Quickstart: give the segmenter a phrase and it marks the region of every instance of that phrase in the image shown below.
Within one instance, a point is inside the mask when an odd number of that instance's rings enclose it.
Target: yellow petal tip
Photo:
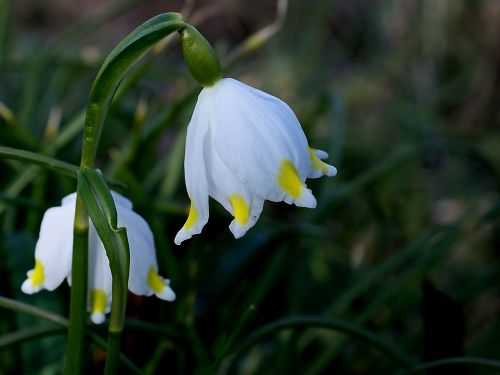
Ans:
[[[43,264],[38,260],[35,261],[35,266],[29,277],[31,281],[33,287],[37,287],[41,285],[45,279],[44,268]]]
[[[236,221],[242,226],[247,225],[250,214],[250,207],[243,196],[239,194],[232,194],[228,199],[233,209],[233,214]]]
[[[165,287],[165,281],[158,274],[153,266],[150,266],[147,277],[147,285],[156,293],[162,293]]]
[[[189,230],[193,227],[195,226],[199,219],[199,215],[196,209],[194,204],[191,201],[191,204],[188,217],[183,227],[184,230]]]
[[[300,178],[297,170],[293,164],[290,160],[283,160],[280,165],[277,180],[278,186],[287,194],[295,199],[299,199],[302,193],[303,183]]]
[[[95,289],[90,292],[90,304],[91,318],[94,323],[99,324],[103,322],[105,317],[107,302],[107,296],[105,291],[101,289]]]

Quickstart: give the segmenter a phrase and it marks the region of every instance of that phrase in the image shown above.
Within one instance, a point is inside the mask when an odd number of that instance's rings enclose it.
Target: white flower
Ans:
[[[70,283],[73,242],[73,223],[75,214],[76,192],[63,198],[61,206],[53,207],[46,211],[43,217],[38,241],[35,250],[35,267],[27,273],[27,278],[20,287],[24,293],[32,294],[44,289],[51,291],[60,285],[66,277]],[[129,242],[130,254],[129,290],[135,294],[149,296],[154,294],[159,298],[169,301],[175,300],[175,294],[169,285],[169,280],[157,275],[158,268],[155,250],[153,235],[146,221],[132,210],[132,203],[127,199],[116,192],[112,192],[118,215],[118,227],[126,227]],[[89,225],[89,246],[88,309],[91,314],[91,320],[97,324],[102,323],[111,307],[111,290],[112,280],[108,260],[102,243],[97,234],[95,227],[90,220]]]
[[[229,227],[236,238],[242,237],[258,220],[265,200],[277,202],[282,201],[302,207],[314,208],[317,204],[315,198],[304,182],[306,178],[316,178],[324,175],[333,176],[338,172],[334,167],[321,161],[328,156],[325,152],[309,148],[307,140],[296,116],[286,103],[277,98],[232,79],[219,80],[214,86],[204,88],[200,94],[191,120],[188,126],[184,165],[187,192],[191,200],[191,207],[187,221],[175,237],[175,243],[178,244],[200,232],[208,220],[209,213],[208,196],[212,197],[235,217]]]

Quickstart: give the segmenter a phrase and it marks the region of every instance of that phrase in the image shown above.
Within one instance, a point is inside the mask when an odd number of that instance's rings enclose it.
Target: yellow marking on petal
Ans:
[[[163,278],[159,276],[154,267],[150,266],[147,277],[147,283],[150,288],[151,289],[156,293],[162,293],[165,287],[165,282]]]
[[[315,155],[313,150],[310,148],[308,148],[308,151],[310,159],[312,164],[312,168],[316,170],[320,170],[324,173],[327,173],[328,171],[328,166]]]
[[[183,227],[184,230],[188,230],[192,228],[197,222],[199,218],[199,215],[192,201],[191,200],[191,204],[189,214],[187,219]]]
[[[35,266],[32,272],[29,277],[31,281],[33,287],[37,287],[41,285],[45,279],[44,271],[44,267],[40,260],[35,260]]]
[[[90,292],[90,302],[91,314],[105,314],[107,302],[107,297],[106,292],[101,289],[95,289]]]
[[[278,186],[286,193],[296,199],[300,198],[302,190],[303,184],[300,178],[297,170],[293,164],[290,160],[283,160],[281,163],[277,179]]]
[[[249,205],[245,200],[243,196],[239,194],[232,194],[228,199],[233,209],[234,216],[236,221],[242,226],[247,224],[250,213],[250,209]]]

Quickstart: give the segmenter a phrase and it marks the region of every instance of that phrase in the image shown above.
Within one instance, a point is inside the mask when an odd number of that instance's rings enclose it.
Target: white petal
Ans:
[[[311,168],[307,177],[310,178],[316,178],[324,176],[324,175],[329,176],[334,176],[337,174],[337,170],[335,167],[324,162],[322,160],[327,158],[328,154],[324,151],[310,148],[309,153],[311,164]]]
[[[209,92],[210,89],[203,89],[200,94],[191,120],[188,126],[187,131],[185,157],[184,167],[185,171],[186,188],[191,201],[191,209],[187,221],[175,237],[174,242],[178,245],[185,240],[191,238],[192,235],[200,233],[208,220],[209,213],[208,200],[208,191],[207,174],[205,164],[206,139],[210,118],[210,110],[211,100]]]
[[[36,261],[35,268],[27,272],[27,277],[24,281],[21,286],[21,290],[26,294],[32,294],[36,293],[42,289],[44,285],[37,281],[39,278],[44,277],[43,272],[43,266],[37,262]]]
[[[21,287],[24,292],[30,294],[37,292],[42,289],[53,290],[69,275],[71,268],[71,261],[73,241],[73,226],[75,207],[74,203],[69,202],[61,206],[48,209],[45,213],[42,220],[39,238],[36,245],[35,252],[36,268],[28,272],[28,277]]]
[[[106,252],[93,224],[90,221],[89,226],[89,262],[88,285],[88,290],[97,289],[102,289],[107,293],[111,293],[112,279],[109,263]]]
[[[240,238],[244,236],[249,229],[255,225],[259,218],[263,208],[264,200],[253,196],[250,200],[250,213],[247,222],[243,223],[235,217],[231,223],[229,227],[235,238]]]
[[[62,198],[61,203],[62,206],[68,205],[69,204],[74,206],[76,201],[76,197],[77,193],[75,192],[74,192]]]
[[[317,204],[317,202],[312,192],[309,188],[304,187],[301,192],[301,196],[299,199],[288,196],[284,199],[284,202],[288,204],[294,204],[299,207],[310,208],[316,208]]]
[[[118,225],[127,229],[127,234],[129,242],[130,254],[129,288],[134,294],[141,295],[151,295],[152,293],[147,284],[147,276],[150,266],[157,264],[153,234],[146,221],[141,216],[130,210],[118,208]]]
[[[224,83],[227,88],[224,90],[219,90],[219,96],[223,102],[233,99],[235,100],[235,107],[239,111],[239,116],[244,118],[241,122],[249,122],[253,128],[251,130],[261,135],[265,140],[269,149],[268,152],[274,153],[279,161],[285,158],[290,160],[297,168],[302,179],[305,179],[309,164],[307,156],[307,140],[300,124],[294,113],[288,105],[278,98],[233,79],[226,79]]]
[[[176,297],[174,292],[170,286],[170,280],[162,277],[158,275],[157,270],[151,267],[148,276],[148,283],[151,288],[152,293],[157,297],[163,300],[170,301],[174,301]]]
[[[112,196],[118,211],[118,206],[119,206],[125,209],[132,210],[133,206],[132,202],[127,198],[120,194],[114,191],[111,191]]]
[[[172,289],[171,290],[170,286],[167,286],[167,288],[165,288],[165,292],[161,294],[156,294],[158,298],[168,301],[174,301],[176,297],[176,295]]]
[[[213,121],[215,145],[218,153],[229,168],[248,190],[262,199],[277,201],[297,202],[297,204],[310,206],[310,199],[303,199],[299,196],[292,196],[281,189],[277,182],[281,164],[285,161],[291,162],[298,174],[299,179],[303,183],[310,169],[310,162],[307,150],[307,141],[298,121],[288,106],[280,100],[269,95],[233,80],[224,80],[223,84],[217,88]]]
[[[105,314],[104,314],[100,312],[96,311],[92,313],[91,313],[90,317],[91,321],[95,324],[100,324],[104,323],[105,319]]]
[[[158,268],[153,234],[147,222],[139,215],[129,209],[117,206],[118,216],[118,225],[126,228],[129,242],[130,256],[129,290],[135,294],[140,295],[150,296],[154,294],[159,298],[169,301],[175,300],[175,294],[170,287],[170,281],[158,275]]]
[[[207,164],[209,195],[215,199],[229,212],[235,217],[229,227],[235,238],[240,238],[256,223],[262,211],[264,200],[254,195],[252,196],[246,188],[230,170],[223,161],[215,148],[211,148],[207,153],[206,166]]]
[[[324,160],[324,159],[328,158],[328,153],[322,150],[316,149],[312,149],[314,153],[320,160]]]
[[[258,121],[255,126],[260,127],[261,132],[272,130],[274,131],[272,136],[274,140],[282,139],[286,142],[289,152],[294,157],[288,158],[293,162],[297,169],[302,180],[305,180],[309,168],[309,164],[306,152],[307,148],[307,140],[302,128],[295,114],[287,104],[279,99],[261,91],[251,88],[262,97],[267,98],[268,105],[265,110],[261,115],[267,117],[267,123]]]
[[[105,318],[105,314],[109,313],[111,308],[112,290],[112,277],[106,252],[93,224],[90,221],[89,226],[89,263],[88,286],[88,309],[91,315],[91,319],[95,324],[99,324],[103,322]]]

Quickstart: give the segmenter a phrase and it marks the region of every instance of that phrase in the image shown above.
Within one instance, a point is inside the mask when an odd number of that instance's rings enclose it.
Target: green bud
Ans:
[[[185,28],[179,30],[183,51],[184,59],[194,79],[204,87],[212,86],[222,78],[221,68],[220,63],[213,48],[198,30],[188,24]]]

